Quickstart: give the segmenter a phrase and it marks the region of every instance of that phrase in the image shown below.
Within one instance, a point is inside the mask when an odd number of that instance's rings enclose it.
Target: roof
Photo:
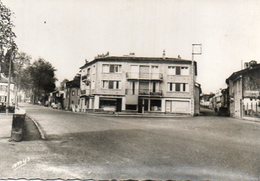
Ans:
[[[66,88],[80,88],[80,78],[76,78],[78,79],[74,79],[70,81],[66,82]]]
[[[160,57],[145,57],[127,56],[105,56],[107,57],[96,58],[93,60],[89,62],[85,63],[85,65],[81,66],[80,69],[82,69],[99,61],[117,62],[123,62],[127,61],[132,62],[141,62],[148,63],[152,62],[157,63],[166,63],[170,62],[172,63],[187,64],[191,64],[192,62],[191,60],[187,60],[178,58],[174,58],[164,57],[166,58]],[[196,67],[196,61],[194,61],[195,65]]]
[[[242,75],[247,74],[253,71],[258,70],[260,71],[260,64],[257,64],[253,65],[248,68],[235,72],[229,76],[226,80],[227,85],[228,83],[229,80],[233,80],[237,78]]]

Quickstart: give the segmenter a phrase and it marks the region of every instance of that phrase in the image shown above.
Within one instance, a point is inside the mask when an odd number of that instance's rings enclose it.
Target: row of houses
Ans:
[[[99,56],[89,62],[86,61],[84,65],[80,67],[79,77],[66,83],[64,91],[55,97],[63,97],[64,100],[61,106],[62,108],[75,111],[85,112],[94,110],[97,111],[106,111],[123,112],[123,111],[144,113],[148,112],[165,113],[173,113],[188,114],[192,115],[199,114],[199,96],[201,92],[200,85],[196,82],[197,72],[197,62],[180,58],[157,57],[137,57],[133,55],[129,56],[106,56]]]

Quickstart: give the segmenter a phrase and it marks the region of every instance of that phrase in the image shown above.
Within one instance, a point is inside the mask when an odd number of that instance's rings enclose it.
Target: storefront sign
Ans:
[[[244,97],[256,98],[260,96],[260,91],[250,91],[248,90],[244,92]]]

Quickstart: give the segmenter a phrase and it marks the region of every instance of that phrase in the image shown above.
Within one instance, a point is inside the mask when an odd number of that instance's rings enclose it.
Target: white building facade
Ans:
[[[8,93],[8,79],[6,78],[1,74],[0,77],[0,105],[6,106],[7,104],[7,103],[8,97],[7,99]],[[15,87],[13,82],[11,82],[10,85],[10,93],[9,106],[15,106],[15,96],[14,87]]]
[[[80,100],[80,107],[81,111],[94,110],[117,111],[130,111],[142,113],[148,112],[167,113],[179,113],[195,115],[199,113],[199,98],[200,88],[198,84],[194,84],[196,77],[196,61],[195,64],[195,71],[192,71],[192,62],[187,60],[172,58],[133,57],[124,56],[122,57],[108,56],[106,57],[97,58],[81,67],[81,78],[80,87],[81,91]],[[191,72],[194,72],[194,78]]]

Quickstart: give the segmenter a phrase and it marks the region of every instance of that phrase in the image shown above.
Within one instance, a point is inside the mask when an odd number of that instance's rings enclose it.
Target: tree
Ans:
[[[49,93],[55,90],[55,83],[57,79],[55,77],[55,73],[56,69],[48,62],[41,58],[40,58],[36,61],[30,66],[28,68],[29,73],[31,78],[33,89],[33,102],[35,103],[39,101],[46,101],[45,98],[48,94]]]
[[[12,57],[15,50],[17,50],[17,48],[14,39],[16,36],[14,32],[13,31],[14,24],[13,23],[11,20],[12,13],[11,10],[6,7],[0,0],[0,62],[3,67],[8,69],[8,67],[10,59],[12,60]],[[8,72],[5,68],[5,73]]]
[[[18,52],[15,58],[12,66],[14,71],[12,73],[13,80],[16,84],[18,88],[19,89],[26,90],[30,89],[32,84],[30,75],[28,71],[28,67],[30,66],[31,58],[32,60],[31,56],[30,56],[23,52]]]

